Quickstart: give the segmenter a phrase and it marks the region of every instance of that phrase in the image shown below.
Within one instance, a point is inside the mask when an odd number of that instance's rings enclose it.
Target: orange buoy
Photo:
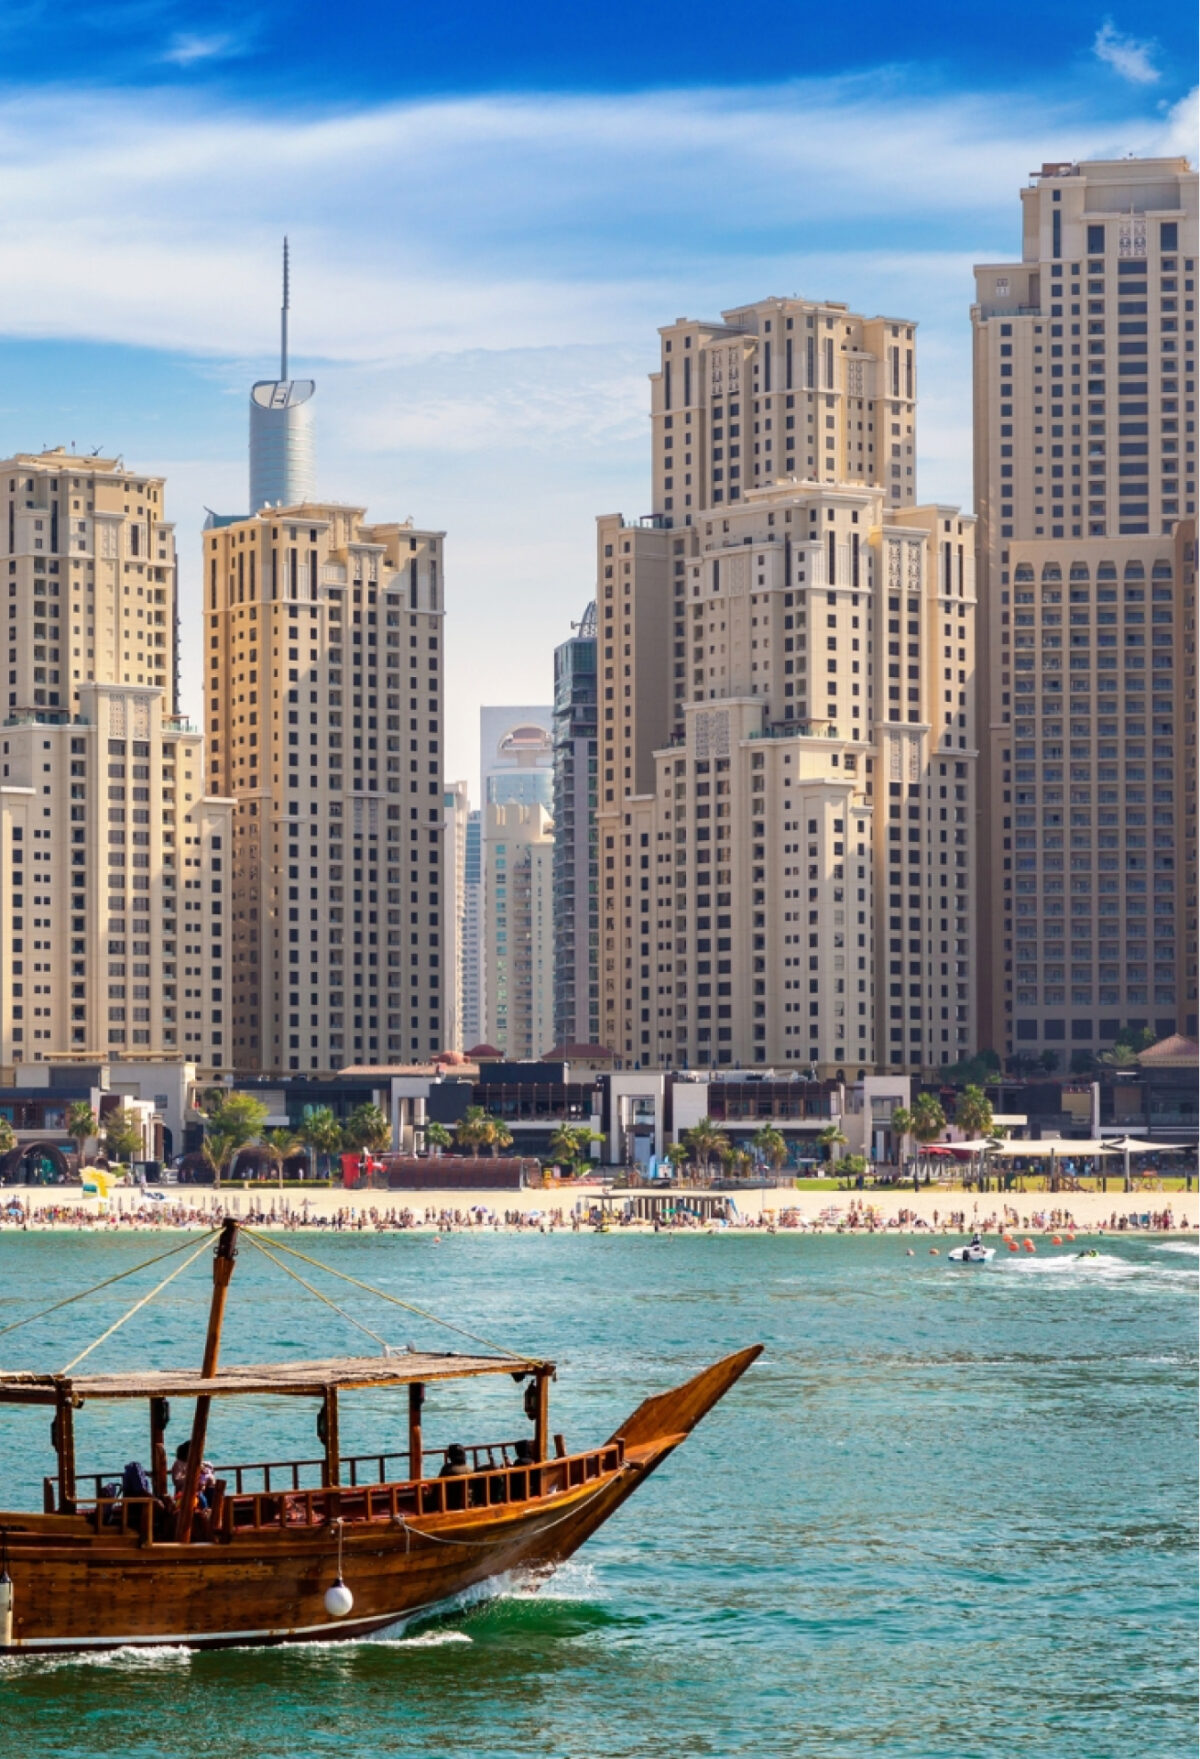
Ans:
[[[1076,1237],[1073,1231],[1067,1234],[1066,1238],[1069,1243],[1074,1243]]]
[[[1052,1237],[1051,1243],[1056,1246],[1062,1245],[1063,1241],[1060,1235],[1055,1234]]]
[[[1008,1250],[1012,1253],[1016,1253],[1020,1251],[1017,1242],[1011,1238],[1006,1241]]]
[[[1026,1238],[1024,1242],[1024,1250],[1029,1253],[1033,1253],[1037,1250],[1032,1239]]]
[[[936,1256],[940,1255],[939,1249],[935,1247],[929,1249],[930,1255]]]

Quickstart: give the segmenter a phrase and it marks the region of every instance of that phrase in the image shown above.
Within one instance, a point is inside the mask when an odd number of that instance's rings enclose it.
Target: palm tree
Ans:
[[[468,1107],[464,1115],[455,1125],[455,1136],[460,1149],[477,1157],[483,1146],[491,1141],[493,1121],[481,1106],[473,1105]]]
[[[424,1130],[424,1138],[426,1149],[433,1151],[435,1157],[440,1156],[445,1149],[451,1146],[452,1140],[451,1133],[444,1124],[436,1121],[426,1124]]]
[[[777,1174],[787,1157],[787,1146],[785,1138],[779,1130],[770,1124],[763,1124],[753,1137],[753,1145],[763,1159],[767,1161]]]
[[[382,1153],[391,1147],[391,1125],[385,1112],[377,1104],[363,1103],[354,1109],[346,1121],[343,1136],[346,1147],[352,1149],[367,1149],[373,1153]]]
[[[289,1128],[281,1127],[264,1132],[263,1141],[272,1161],[278,1168],[279,1185],[282,1187],[285,1164],[303,1145],[300,1136]]]
[[[689,1149],[685,1143],[678,1141],[669,1145],[665,1151],[665,1157],[670,1164],[674,1173],[679,1175],[689,1158]]]
[[[838,1123],[831,1123],[819,1132],[817,1139],[825,1151],[824,1157],[827,1163],[836,1158],[834,1151],[837,1147],[846,1145],[847,1140]]]
[[[505,1123],[498,1119],[490,1118],[489,1123],[490,1127],[487,1139],[493,1159],[500,1151],[510,1149],[513,1145],[514,1139],[511,1132]]]
[[[904,1156],[904,1142],[912,1134],[913,1126],[913,1113],[906,1107],[896,1107],[893,1111],[891,1119],[892,1130],[900,1137],[900,1153],[899,1160],[903,1164]]]
[[[98,1120],[89,1101],[75,1101],[68,1107],[66,1122],[66,1130],[76,1144],[79,1164],[81,1170],[85,1164],[85,1146],[88,1139],[98,1139],[100,1127]]]
[[[328,1173],[328,1157],[338,1152],[342,1144],[342,1129],[330,1107],[317,1107],[311,1109],[303,1119],[299,1128],[300,1137],[309,1151],[310,1159],[316,1156],[316,1168],[324,1160],[326,1173]]]
[[[946,1117],[939,1099],[934,1094],[926,1092],[919,1095],[912,1109],[912,1133],[919,1143],[929,1143],[935,1141],[945,1131]]]
[[[993,1112],[991,1104],[981,1087],[969,1084],[958,1098],[955,1111],[955,1122],[968,1138],[978,1138],[990,1134],[993,1128]]]
[[[700,1163],[706,1174],[710,1174],[713,1159],[719,1158],[726,1141],[723,1133],[719,1130],[710,1117],[705,1116],[694,1126],[683,1134],[690,1155]]]

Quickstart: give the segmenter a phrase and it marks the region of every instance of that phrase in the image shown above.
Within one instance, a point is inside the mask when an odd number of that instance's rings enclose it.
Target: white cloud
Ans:
[[[1151,59],[1157,46],[1153,41],[1139,41],[1116,30],[1111,19],[1106,20],[1093,41],[1093,54],[1102,62],[1109,66],[1122,78],[1134,84],[1154,84],[1162,75]]]
[[[177,33],[159,57],[163,62],[185,68],[210,61],[234,58],[246,52],[247,39],[228,32],[207,34]]]
[[[324,114],[260,112],[200,93],[54,91],[0,98],[0,181],[5,193],[0,275],[0,334],[154,349],[201,359],[228,396],[225,432],[197,434],[191,384],[157,413],[161,452],[138,463],[167,471],[187,593],[196,591],[200,507],[237,508],[244,492],[245,387],[271,367],[277,345],[278,243],[285,230],[293,241],[292,360],[318,379],[318,454],[325,493],[447,531],[451,703],[448,766],[472,774],[479,701],[546,699],[551,650],[592,594],[594,514],[648,510],[647,374],[657,362],[657,326],[684,312],[703,317],[769,293],[799,292],[919,320],[921,491],[937,499],[969,501],[970,264],[1020,254],[1019,191],[1031,162],[1182,150],[1191,108],[1106,122],[1038,96],[928,95],[886,69],[851,80],[799,82],[765,90],[429,100]],[[0,449],[41,443],[44,412],[0,413]],[[199,709],[199,674],[185,671],[185,701]],[[124,446],[119,405],[104,438]],[[56,382],[46,401],[68,409],[70,391]]]

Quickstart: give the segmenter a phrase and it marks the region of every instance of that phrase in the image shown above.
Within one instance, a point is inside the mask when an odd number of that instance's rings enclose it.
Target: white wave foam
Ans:
[[[1172,1242],[1154,1246],[1153,1251],[1171,1254],[1177,1254],[1200,1258],[1200,1245],[1186,1242]]]

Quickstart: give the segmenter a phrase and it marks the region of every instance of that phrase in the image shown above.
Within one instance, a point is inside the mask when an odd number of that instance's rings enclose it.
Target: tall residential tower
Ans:
[[[915,504],[915,328],[909,320],[858,317],[838,303],[770,298],[726,313],[721,324],[680,320],[661,332],[660,369],[652,378],[654,512],[633,526],[614,514],[598,520],[600,1038],[628,1065],[811,1065],[821,1073],[925,1069],[955,1062],[975,1046],[974,903],[971,884],[976,803],[974,522],[953,507]]]
[[[128,471],[121,460],[75,456],[58,448],[0,463],[0,510],[7,554],[7,709],[0,732],[0,1066],[47,1060],[192,1061],[208,1075],[228,1066],[230,803],[206,795],[201,735],[175,714],[176,570],[173,528],[165,518],[163,479]]]
[[[1197,176],[1184,159],[1045,164],[1024,191],[1022,260],[975,269],[975,480],[979,520],[982,710],[985,735],[980,892],[983,945],[982,1040],[1001,1054],[1091,1058],[1127,1024],[1164,1034],[1195,1029],[1195,897],[1188,895],[1185,841],[1187,755],[1194,732],[1177,700],[1188,639],[1194,652],[1194,607],[1185,607],[1176,528],[1196,511],[1196,337]]]
[[[597,960],[599,937],[599,901],[596,845],[597,715],[596,680],[596,604],[590,602],[574,635],[554,649],[554,880],[555,980],[554,1037],[557,1045],[595,1045],[599,1028],[599,994]]]
[[[238,1072],[325,1074],[351,1063],[425,1059],[442,1047],[444,971],[442,720],[443,535],[402,524],[367,524],[362,510],[322,501],[261,512],[204,533],[207,728],[213,780],[235,800],[233,873],[234,1061]]]

